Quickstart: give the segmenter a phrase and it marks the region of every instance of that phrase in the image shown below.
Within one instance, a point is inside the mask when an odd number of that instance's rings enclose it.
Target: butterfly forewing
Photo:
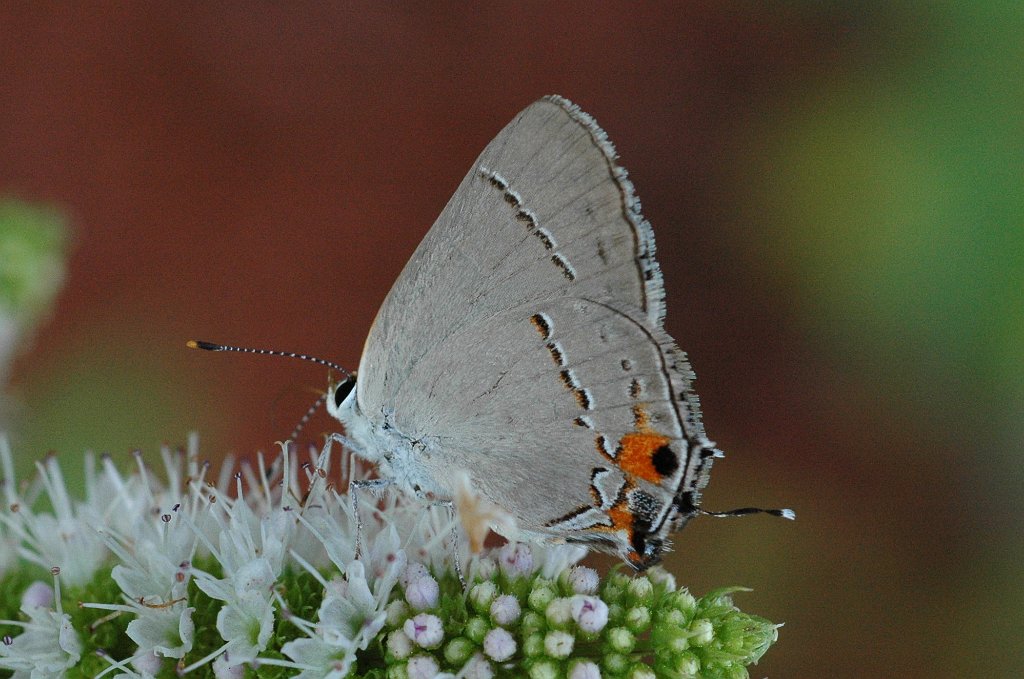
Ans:
[[[615,300],[625,308],[636,309],[657,324],[662,314],[663,295],[649,227],[639,216],[631,187],[614,161],[611,145],[590,118],[564,99],[550,98],[535,102],[512,121],[484,150],[410,260],[383,303],[368,338],[360,367],[361,375],[374,371],[375,379],[359,381],[360,404],[371,408],[389,401],[414,365],[445,337],[492,314],[530,300],[569,294]]]

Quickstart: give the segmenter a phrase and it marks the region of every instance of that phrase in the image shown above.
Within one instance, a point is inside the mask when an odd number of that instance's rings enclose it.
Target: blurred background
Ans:
[[[594,115],[616,143],[655,229],[668,292],[667,328],[692,357],[709,433],[729,455],[716,465],[705,506],[793,506],[799,521],[699,519],[678,536],[668,567],[697,593],[732,583],[753,587],[737,604],[786,625],[753,677],[1009,677],[1024,674],[1024,616],[1021,443],[1024,438],[1024,124],[1024,12],[1016,3],[778,3],[687,3],[533,3],[496,5],[241,3],[0,5],[0,370],[3,421],[26,474],[33,461],[53,449],[74,469],[83,450],[153,453],[196,429],[210,458],[275,450],[326,382],[326,370],[293,361],[187,351],[189,337],[304,352],[356,366],[370,322],[396,276],[481,149],[518,111],[543,94],[562,93]],[[334,426],[321,414],[307,430],[311,440]]]

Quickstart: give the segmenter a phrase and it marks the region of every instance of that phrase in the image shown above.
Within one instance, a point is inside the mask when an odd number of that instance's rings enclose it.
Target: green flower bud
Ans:
[[[675,656],[673,659],[672,670],[678,674],[684,676],[697,676],[701,669],[701,665],[700,661],[694,653],[688,651]]]
[[[469,593],[469,600],[475,612],[486,615],[493,600],[498,595],[498,586],[492,581],[485,581],[477,584],[472,587]]]
[[[624,624],[635,634],[639,634],[645,631],[651,625],[651,616],[650,609],[644,606],[629,609],[625,615]]]
[[[556,597],[555,591],[550,586],[545,585],[541,586],[535,586],[530,592],[528,596],[528,604],[531,609],[540,613],[544,613],[549,605]]]
[[[545,629],[546,625],[544,617],[540,614],[534,611],[527,611],[523,616],[520,625],[522,632],[527,635]]]
[[[467,622],[463,634],[476,644],[481,644],[488,631],[490,631],[491,627],[488,621],[479,617],[472,617]]]
[[[627,590],[628,596],[632,599],[634,604],[647,605],[653,602],[654,586],[648,578],[643,576],[638,576],[629,581],[627,585]]]
[[[397,627],[401,625],[405,619],[409,617],[410,613],[409,607],[403,599],[397,599],[388,604],[386,611],[386,624],[390,627]]]
[[[407,659],[411,655],[413,648],[412,642],[402,629],[396,629],[388,635],[386,646],[386,650],[389,656],[399,660]]]
[[[671,594],[667,598],[667,603],[688,617],[693,615],[696,611],[697,605],[696,599],[685,589],[681,589]]]
[[[657,679],[656,675],[652,669],[644,665],[638,664],[634,664],[630,669],[629,673],[626,675],[627,679]]]
[[[474,654],[477,648],[475,644],[465,637],[456,637],[447,644],[444,649],[444,656],[446,661],[450,664],[456,666],[462,666]]]
[[[530,679],[558,679],[561,674],[559,664],[553,661],[544,659],[537,662],[531,665],[528,671],[528,675]]]
[[[617,653],[609,653],[605,655],[602,663],[607,673],[612,676],[623,675],[629,668],[631,663],[628,657]]]
[[[690,648],[690,642],[686,634],[681,632],[675,635],[672,635],[662,647],[666,649],[669,653],[676,654],[683,652]]]
[[[675,577],[661,566],[656,566],[647,571],[647,575],[655,586],[659,592],[671,592],[677,589]]]
[[[543,655],[545,650],[544,645],[545,636],[538,633],[534,633],[527,636],[523,643],[523,652],[528,657],[534,657]]]
[[[632,578],[621,570],[614,570],[609,573],[607,580],[607,586],[615,587],[621,589],[625,589],[629,584]]]
[[[636,644],[636,637],[628,629],[621,627],[616,627],[609,630],[606,635],[607,642],[610,648],[619,653],[628,654],[632,652]]]
[[[688,617],[683,613],[677,609],[661,610],[658,619],[661,624],[674,626],[677,627],[683,627],[687,625]]]
[[[625,585],[618,585],[610,582],[601,589],[601,597],[610,607],[619,603],[624,598],[626,590]]]
[[[756,663],[772,644],[777,640],[779,626],[757,616],[748,615],[738,611],[731,611],[720,622],[717,632],[717,637],[722,649],[744,665]]]
[[[704,646],[710,643],[714,637],[714,627],[709,620],[702,618],[693,621],[689,627],[690,635],[690,643],[695,646]]]

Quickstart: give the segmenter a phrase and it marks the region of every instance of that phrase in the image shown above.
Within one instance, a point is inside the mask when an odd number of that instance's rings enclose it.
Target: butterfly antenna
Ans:
[[[315,402],[311,405],[287,438],[287,442],[296,442],[299,435],[303,430],[305,426],[326,400],[328,394],[325,392],[319,396]]]
[[[189,348],[210,351],[228,351],[294,358],[319,364],[338,371],[349,378],[352,374],[341,366],[331,361],[303,354],[273,350],[241,347],[226,345],[203,341],[189,340],[186,344]]]
[[[718,512],[708,511],[697,507],[697,512],[702,515],[721,518],[739,516],[760,513],[764,513],[791,520],[795,520],[795,512],[791,509],[786,508],[778,509],[768,509],[752,507],[747,507]]]

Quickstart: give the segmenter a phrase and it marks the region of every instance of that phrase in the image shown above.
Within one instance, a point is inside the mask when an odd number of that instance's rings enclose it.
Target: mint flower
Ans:
[[[4,634],[0,648],[0,666],[34,676],[61,676],[64,670],[74,666],[81,657],[82,645],[71,624],[70,617],[62,611],[58,575],[60,570],[54,567],[54,588],[53,609],[32,601],[32,595],[39,591],[38,585],[35,592],[26,591],[27,596],[22,597],[21,612],[28,618],[27,622],[12,620],[0,620],[0,624],[20,627],[23,631],[16,636]]]
[[[739,588],[721,589],[699,598],[676,586],[674,577],[658,567],[641,576],[615,569],[605,577],[577,563],[586,552],[578,547],[513,543],[472,556],[466,539],[453,544],[450,512],[390,490],[362,497],[359,518],[348,495],[337,490],[364,473],[354,459],[327,446],[301,462],[287,447],[274,464],[231,466],[211,481],[208,466],[199,463],[195,438],[186,451],[161,450],[163,474],[156,474],[136,457],[134,473],[124,474],[109,459],[86,456],[85,486],[79,498],[68,492],[56,457],[38,464],[36,477],[25,484],[14,481],[11,447],[0,436],[0,497],[0,635],[0,673],[20,677],[264,677],[408,679],[488,679],[501,676],[551,678],[742,677],[776,640],[778,625],[737,610],[730,597]]]

